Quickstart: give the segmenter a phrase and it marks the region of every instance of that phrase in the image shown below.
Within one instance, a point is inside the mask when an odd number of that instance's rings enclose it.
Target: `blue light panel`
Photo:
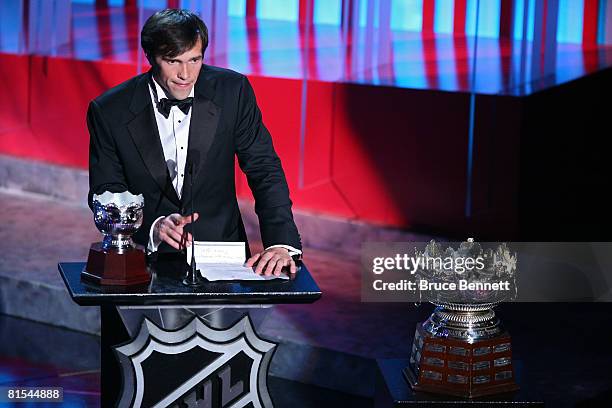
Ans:
[[[535,2],[532,0],[516,0],[514,11],[514,39],[518,40],[522,40],[522,36],[523,24],[525,1],[529,1],[528,7],[527,40],[529,41],[533,41],[534,16],[535,12]]]
[[[582,0],[559,0],[559,11],[557,31],[557,41],[563,43],[582,43],[583,21],[584,4]]]
[[[513,38],[516,40],[520,40],[522,35],[523,15],[524,0],[515,0],[513,12]]]
[[[227,45],[227,50],[238,50],[241,52],[227,52],[228,62],[228,67],[244,74],[252,74],[252,69],[250,59],[250,52],[248,36],[248,32],[245,19],[234,19],[229,22],[230,26]],[[256,55],[256,50],[253,50],[253,54]]]
[[[0,6],[0,52],[17,53],[20,51],[20,37],[23,28],[22,23],[21,14],[23,10],[21,5],[8,5],[3,2]]]
[[[359,26],[361,27],[365,27],[366,25],[367,2],[367,1],[368,0],[357,0],[355,1],[359,1]]]
[[[229,0],[228,3],[228,15],[234,17],[244,17],[246,14],[246,0]]]
[[[422,0],[393,0],[391,7],[391,29],[396,30],[417,31],[421,31],[422,27],[422,23],[423,5]]]
[[[467,0],[466,21],[466,31],[467,35],[475,35],[477,31],[479,37],[499,38],[499,33],[501,10],[500,0]],[[478,26],[476,30],[476,11],[478,2],[480,2],[479,7]]]
[[[314,1],[314,10],[313,19],[315,24],[327,24],[340,25],[341,21],[342,0],[327,0],[325,1]]]
[[[298,21],[299,15],[299,0],[257,0],[257,17],[261,19],[279,20],[288,21]]]
[[[454,0],[437,0],[435,3],[434,28],[434,32],[439,33],[453,33],[454,24]]]
[[[150,9],[163,9],[167,8],[167,1],[165,0],[139,0],[138,2],[138,6]]]
[[[597,43],[602,45],[606,43],[606,37],[605,39],[606,29],[606,1],[599,1],[598,20],[598,28]],[[612,7],[612,2],[609,6]]]

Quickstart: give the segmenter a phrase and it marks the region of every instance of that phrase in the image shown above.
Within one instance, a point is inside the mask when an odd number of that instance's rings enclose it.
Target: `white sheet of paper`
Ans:
[[[208,263],[223,264],[243,265],[245,261],[245,242],[222,242],[194,241],[196,264],[199,265]],[[190,265],[191,263],[191,246],[187,246],[187,260]]]
[[[243,281],[256,281],[276,279],[289,279],[289,277],[284,273],[279,276],[264,276],[255,274],[252,267],[246,267],[242,265],[205,263],[203,264],[198,264],[198,268],[203,277],[210,281],[230,280]]]
[[[194,241],[196,264],[202,276],[210,281],[229,280],[260,280],[283,279],[289,279],[289,277],[284,273],[279,276],[263,276],[255,274],[253,268],[244,266],[245,260],[245,242],[220,242]],[[191,262],[191,246],[187,247],[187,260],[190,265]]]

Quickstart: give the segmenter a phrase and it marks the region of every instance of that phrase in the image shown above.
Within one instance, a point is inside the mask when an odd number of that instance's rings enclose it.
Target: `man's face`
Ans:
[[[173,58],[158,56],[154,57],[158,68],[154,70],[154,76],[158,83],[174,98],[180,100],[184,99],[188,97],[198,77],[203,62],[202,47],[202,43],[199,37],[196,44],[189,50]]]

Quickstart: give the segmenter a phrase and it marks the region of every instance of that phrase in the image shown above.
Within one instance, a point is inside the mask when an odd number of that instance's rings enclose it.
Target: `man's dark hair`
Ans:
[[[203,56],[208,44],[208,33],[207,28],[203,21],[195,14],[189,10],[169,9],[158,12],[149,17],[142,28],[141,35],[141,45],[151,65],[155,65],[155,57],[159,56],[171,58],[175,57],[191,49],[196,43],[199,37],[202,41],[202,53]]]

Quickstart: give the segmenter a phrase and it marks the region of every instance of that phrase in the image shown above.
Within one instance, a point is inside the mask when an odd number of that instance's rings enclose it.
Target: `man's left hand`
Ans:
[[[272,276],[270,275],[280,276],[281,272],[284,267],[288,267],[291,274],[295,274],[297,270],[296,264],[290,255],[287,249],[280,247],[274,247],[252,256],[247,260],[246,264],[247,268],[256,265],[255,273],[259,275]]]

